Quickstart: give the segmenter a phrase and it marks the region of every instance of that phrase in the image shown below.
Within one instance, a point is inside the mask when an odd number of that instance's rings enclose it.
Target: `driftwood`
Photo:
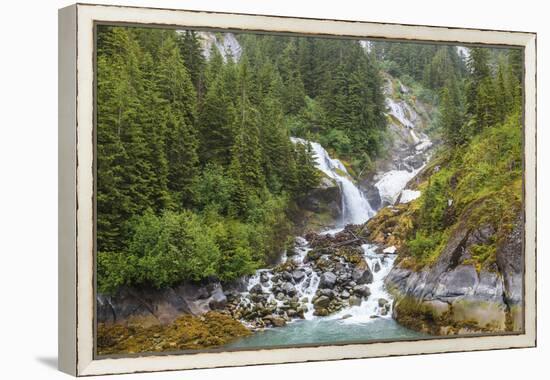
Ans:
[[[333,244],[333,245],[330,246],[333,248],[335,248],[344,246],[359,242],[364,242],[365,240],[366,239],[356,237],[356,238],[349,240]]]

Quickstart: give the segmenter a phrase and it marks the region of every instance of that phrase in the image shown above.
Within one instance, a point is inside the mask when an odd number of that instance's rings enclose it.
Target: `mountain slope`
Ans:
[[[521,327],[522,277],[522,196],[521,130],[518,117],[515,113],[504,123],[486,129],[461,149],[441,151],[432,161],[409,185],[423,194],[411,203],[387,207],[368,223],[371,239],[387,247],[395,246],[399,254],[398,263],[386,279],[386,284],[396,295],[399,300],[395,305],[394,316],[399,322],[409,327],[438,334],[450,334],[474,331],[493,331],[516,330]]]

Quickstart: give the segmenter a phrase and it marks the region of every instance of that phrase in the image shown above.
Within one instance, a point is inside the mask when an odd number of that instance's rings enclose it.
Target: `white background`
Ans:
[[[0,265],[0,377],[4,379],[55,379],[68,377],[56,370],[57,336],[57,8],[69,5],[71,1],[12,1],[2,1],[0,27]],[[549,246],[548,206],[550,199],[548,180],[549,154],[548,111],[541,105],[549,103],[548,92],[550,88],[548,76],[550,27],[549,12],[543,0],[473,0],[435,1],[403,0],[341,0],[328,2],[297,0],[254,0],[122,1],[99,1],[95,2],[175,8],[311,17],[528,31],[538,32],[538,302],[538,349],[528,349],[327,362],[135,375],[126,375],[119,378],[156,379],[296,379],[339,379],[392,378],[449,380],[454,379],[529,379],[547,378],[550,359],[548,323],[549,283],[547,279],[549,261],[544,255]]]

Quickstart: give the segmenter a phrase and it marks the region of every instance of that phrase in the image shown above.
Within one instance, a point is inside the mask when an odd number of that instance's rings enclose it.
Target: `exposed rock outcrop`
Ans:
[[[523,269],[522,252],[522,221],[517,219],[514,229],[505,240],[497,244],[495,261],[481,267],[475,265],[471,258],[472,247],[485,243],[494,236],[495,231],[488,224],[474,228],[463,222],[453,229],[452,234],[442,252],[433,265],[417,270],[407,267],[403,261],[394,267],[386,279],[386,284],[398,301],[394,305],[394,318],[399,322],[411,328],[436,334],[451,334],[494,331],[516,331],[521,330],[523,323],[522,297],[523,293],[522,276]]]
[[[342,197],[341,190],[338,185],[333,179],[323,176],[318,186],[307,194],[299,203],[301,214],[298,219],[301,219],[301,224],[304,230],[317,230],[331,226],[338,218],[342,213]]]
[[[185,283],[180,285],[159,290],[151,287],[132,288],[124,287],[112,295],[97,294],[97,317],[99,323],[112,324],[131,324],[133,320],[138,319],[144,324],[149,325],[170,323],[183,314],[200,315],[216,310],[223,310],[227,304],[227,298],[222,287],[219,282],[212,282],[205,284]]]

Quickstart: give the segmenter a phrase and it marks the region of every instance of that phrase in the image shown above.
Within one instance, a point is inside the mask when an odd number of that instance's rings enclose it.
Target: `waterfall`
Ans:
[[[394,155],[394,169],[381,173],[377,176],[377,181],[374,185],[378,190],[379,195],[383,205],[393,205],[400,196],[402,204],[420,197],[420,192],[405,189],[408,182],[418,174],[424,167],[428,159],[428,149],[432,146],[432,142],[423,132],[416,130],[415,121],[419,120],[416,112],[406,101],[396,101],[390,97],[386,97],[386,102],[388,113],[394,120],[393,125],[398,127],[398,129],[405,128],[404,135],[408,134],[410,138],[407,151],[409,155],[404,157],[398,153]],[[411,167],[407,161],[420,158],[422,165]]]
[[[290,269],[260,269],[249,280],[246,291],[241,294],[240,306],[245,317],[242,321],[254,328],[254,322],[262,326],[261,316],[269,312],[271,325],[281,326],[286,322],[300,320],[323,320],[346,324],[350,323],[363,324],[376,319],[390,319],[393,301],[392,297],[385,289],[384,280],[392,268],[396,256],[395,247],[386,248],[378,254],[376,244],[365,244],[361,246],[363,257],[372,273],[372,281],[368,285],[370,293],[359,304],[351,302],[342,309],[329,316],[315,316],[314,300],[328,290],[325,288],[319,290],[321,276],[326,275],[325,270],[313,265],[306,258],[311,249],[307,240],[302,237],[296,237],[293,253],[283,254],[279,268],[292,268]],[[410,118],[415,119],[415,113],[403,102],[397,103],[390,99],[388,103],[392,115],[404,125],[411,135],[413,143],[411,156],[399,158],[398,170],[390,170],[380,174],[379,179],[375,184],[384,202],[392,204],[400,197],[402,203],[409,202],[420,196],[420,191],[405,189],[407,182],[421,170],[425,163],[425,152],[432,142],[420,131],[418,136],[414,130],[414,124]],[[375,213],[362,191],[354,182],[343,163],[339,160],[332,157],[319,143],[292,137],[292,142],[296,144],[310,144],[317,169],[337,184],[341,192],[342,212],[339,228],[319,233],[333,235],[341,231],[349,224],[362,224],[369,220]],[[424,163],[415,169],[406,162],[414,156],[421,153]],[[275,324],[270,317],[277,319]],[[291,261],[292,265],[286,266]]]
[[[360,224],[365,222],[372,217],[375,213],[362,192],[355,184],[352,180],[345,166],[340,160],[331,158],[327,151],[318,142],[309,142],[303,139],[294,137],[290,139],[295,143],[310,144],[313,150],[318,169],[337,183],[341,191],[342,197],[342,218],[341,225],[344,226],[348,224]]]

